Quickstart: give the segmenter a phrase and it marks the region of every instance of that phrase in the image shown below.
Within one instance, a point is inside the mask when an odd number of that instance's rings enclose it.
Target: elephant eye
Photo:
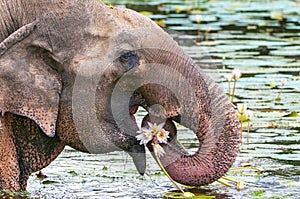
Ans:
[[[139,62],[139,56],[135,53],[137,52],[132,51],[128,51],[128,52],[122,54],[119,59],[126,71],[128,71],[138,66]]]
[[[59,72],[63,71],[62,70],[61,65],[57,60],[52,57],[54,56],[51,56],[51,54],[47,52],[45,52],[44,54],[43,52],[42,58],[45,63],[53,69]]]

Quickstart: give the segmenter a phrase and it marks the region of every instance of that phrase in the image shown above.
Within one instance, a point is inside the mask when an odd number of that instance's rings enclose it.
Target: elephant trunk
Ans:
[[[179,149],[175,141],[175,146],[171,143],[165,146],[164,146],[167,156],[172,157],[172,160],[165,160],[162,156],[162,161],[165,168],[172,178],[179,183],[187,185],[196,186],[206,185],[215,181],[224,175],[232,165],[238,152],[239,140],[238,129],[234,111],[230,104],[229,105],[225,105],[228,110],[225,114],[226,120],[223,124],[224,125],[223,129],[214,129],[206,131],[201,131],[205,129],[199,128],[196,134],[199,140],[199,147],[195,154],[191,155],[185,151]],[[206,122],[202,120],[201,122]]]
[[[211,78],[206,75],[193,63],[191,59],[186,57],[180,59],[178,56],[173,59],[172,63],[168,63],[164,62],[160,63],[160,71],[165,78],[169,73],[170,78],[164,82],[165,86],[162,83],[146,85],[141,89],[150,109],[149,112],[151,120],[155,120],[163,116],[169,120],[173,120],[190,129],[195,133],[199,141],[199,149],[192,155],[190,154],[178,144],[177,139],[169,140],[167,144],[161,144],[166,154],[160,158],[165,169],[174,180],[182,184],[194,186],[206,185],[213,182],[218,179],[226,173],[232,165],[238,152],[239,144],[239,125],[234,108],[223,92]],[[166,127],[172,134],[176,129]],[[168,65],[167,70],[163,71],[162,65]],[[148,147],[151,152],[152,148],[149,144]]]

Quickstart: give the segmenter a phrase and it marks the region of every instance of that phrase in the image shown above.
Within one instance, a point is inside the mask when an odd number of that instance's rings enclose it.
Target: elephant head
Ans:
[[[178,143],[174,134],[167,144],[162,145],[166,152],[162,159],[163,164],[171,176],[178,182],[189,185],[201,185],[210,183],[222,176],[232,165],[238,151],[239,131],[234,109],[220,88],[184,53],[173,39],[149,19],[131,10],[111,7],[92,0],[83,1],[55,0],[31,0],[27,1],[15,0],[0,0],[0,7],[0,115],[0,145],[0,188],[15,190],[25,189],[28,175],[48,165],[62,150],[65,145],[89,153],[104,153],[116,150],[125,150],[132,156],[138,171],[144,174],[145,166],[145,155],[144,146],[139,144],[135,137],[138,130],[134,115],[139,107],[146,108],[152,121],[175,121],[195,132],[199,141],[199,150],[193,155],[189,155]],[[13,169],[4,169],[11,164]],[[169,130],[175,132],[175,128]]]

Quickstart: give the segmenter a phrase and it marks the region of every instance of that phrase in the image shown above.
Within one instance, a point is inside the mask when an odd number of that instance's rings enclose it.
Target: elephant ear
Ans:
[[[9,112],[30,118],[36,123],[47,136],[52,137],[55,135],[56,124],[58,112],[59,97],[61,90],[61,81],[56,71],[49,67],[40,56],[34,55],[34,53],[29,50],[26,43],[22,41],[26,38],[36,29],[37,21],[36,21],[20,28],[5,39],[0,44],[0,114],[4,115],[5,112]]]

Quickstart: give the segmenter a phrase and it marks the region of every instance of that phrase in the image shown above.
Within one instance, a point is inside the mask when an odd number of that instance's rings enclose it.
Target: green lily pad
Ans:
[[[152,15],[148,16],[150,19],[155,20],[162,20],[167,19],[167,16],[165,15]]]
[[[169,27],[172,26],[182,26],[186,25],[190,23],[187,19],[181,18],[172,18],[165,20],[165,22],[164,22],[166,26],[167,26],[171,29],[173,29]]]
[[[179,18],[177,19],[182,18],[186,18],[187,16],[187,14],[168,14],[168,18]]]
[[[298,117],[299,114],[296,112],[294,111],[290,113],[282,116],[283,117],[288,118],[286,117],[290,118],[293,118]]]
[[[73,170],[71,171],[67,172],[73,176],[78,176],[78,173]]]
[[[45,185],[59,183],[56,181],[50,180],[46,180],[41,183]]]
[[[253,193],[252,191],[251,196],[255,197],[259,197],[264,195],[265,191],[263,190],[259,190],[254,192]]]
[[[274,50],[270,52],[271,55],[280,56],[292,56],[290,57],[296,56],[300,56],[300,50],[293,50],[281,49],[279,50]]]
[[[270,67],[271,66],[280,66],[280,67],[288,63],[282,60],[268,60],[254,59],[248,60],[250,59],[236,59],[234,60],[225,60],[224,63],[226,65],[228,65],[236,67],[243,67],[262,66]],[[242,50],[242,45],[241,48]]]
[[[292,161],[299,162],[300,164],[300,154],[278,154],[276,155],[272,155],[271,158],[278,160],[288,161]]]

